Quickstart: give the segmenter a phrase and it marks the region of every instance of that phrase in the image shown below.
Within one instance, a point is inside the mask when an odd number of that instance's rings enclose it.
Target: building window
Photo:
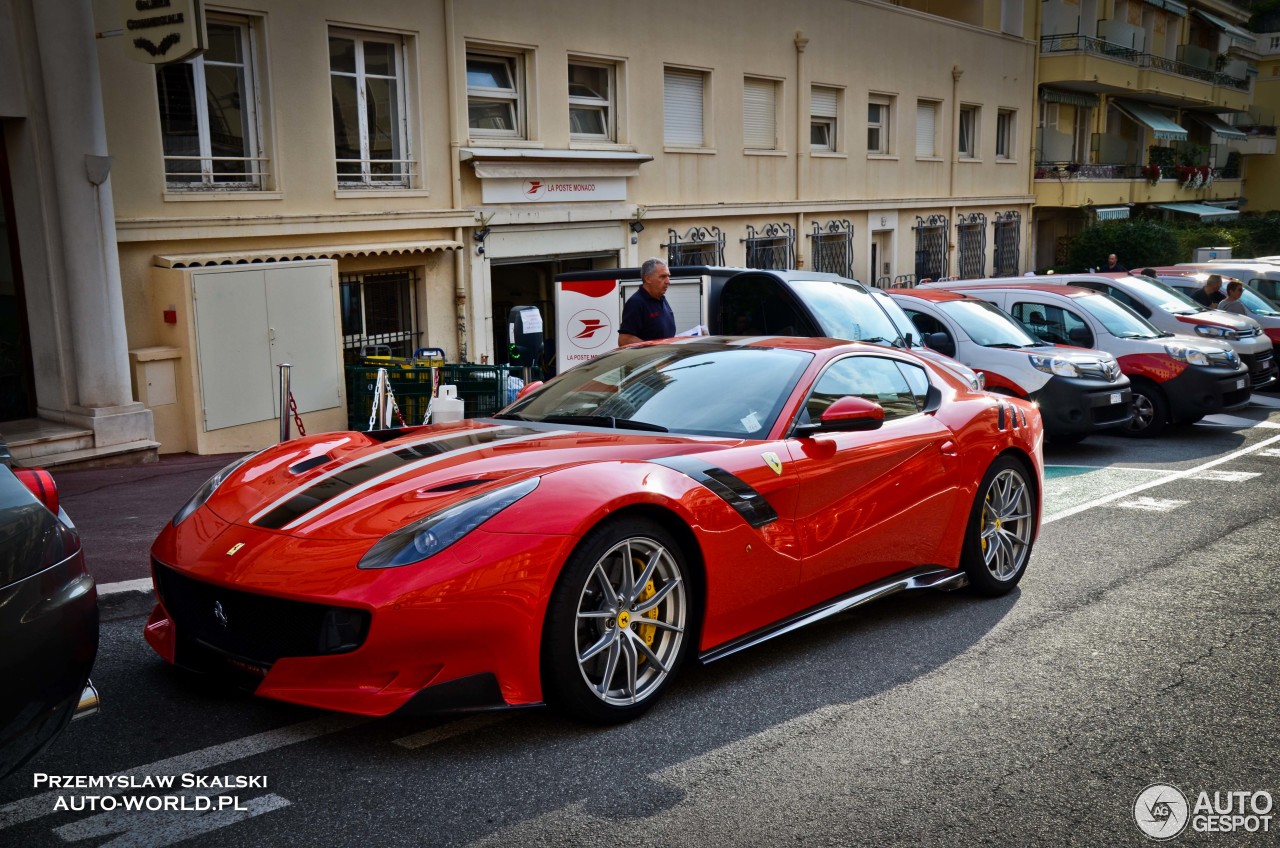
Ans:
[[[373,355],[407,357],[413,355],[419,334],[415,331],[414,310],[415,275],[410,269],[373,273],[341,275],[340,296],[344,348],[348,359],[358,361],[360,357]]]
[[[522,57],[512,54],[468,52],[466,62],[469,129],[472,137],[524,138],[524,106],[522,97],[523,79],[523,66]]]
[[[811,104],[810,111],[811,135],[810,142],[811,150],[818,152],[833,152],[838,150],[838,114],[840,89],[823,86],[813,86],[811,90]]]
[[[707,78],[704,72],[681,69],[667,68],[664,72],[664,144],[676,146],[705,147],[704,108]]]
[[[705,265],[720,266],[724,265],[724,254],[725,238],[723,232],[716,226],[709,227],[693,226],[682,235],[673,229],[668,229],[668,243],[662,246],[667,247],[668,259],[667,264],[671,267],[691,265]]]
[[[872,98],[868,104],[867,139],[867,152],[871,154],[887,154],[891,153],[889,143],[890,121],[890,102],[884,99]]]
[[[795,229],[788,223],[771,223],[758,230],[752,224],[746,227],[747,236],[744,240],[747,268],[781,270],[795,268]]]
[[[967,159],[977,158],[978,142],[977,143],[979,109],[975,106],[961,106],[959,117],[958,152],[960,158]]]
[[[851,222],[846,219],[830,220],[825,226],[813,221],[810,248],[812,269],[817,272],[834,274],[852,278],[853,250],[853,228]]]
[[[342,187],[408,186],[412,170],[407,144],[402,40],[395,36],[334,30],[330,32],[329,43],[337,181]]]
[[[747,77],[744,81],[743,100],[743,122],[744,148],[752,150],[777,150],[777,83],[772,80]]]
[[[568,85],[570,132],[571,139],[582,141],[615,141],[613,96],[614,88],[614,66],[571,61],[568,67]]]
[[[995,157],[999,160],[1009,160],[1014,158],[1012,154],[1016,127],[1015,120],[1016,113],[1012,110],[1000,109],[997,115],[996,140]]]
[[[938,106],[937,101],[918,101],[917,107],[916,138],[916,157],[921,158],[936,158],[936,121]]]
[[[946,275],[948,243],[948,217],[936,214],[925,218],[917,216],[917,223],[914,229],[916,234],[915,255],[915,276],[917,282],[942,280]]]
[[[166,183],[170,189],[257,189],[266,184],[266,158],[261,155],[254,70],[252,25],[248,20],[209,16],[207,23],[208,50],[187,62],[159,66],[156,70]]]

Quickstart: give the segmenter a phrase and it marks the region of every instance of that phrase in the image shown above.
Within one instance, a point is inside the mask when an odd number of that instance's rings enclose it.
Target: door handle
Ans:
[[[940,451],[944,456],[957,457],[959,452],[956,443],[952,440],[947,440],[939,446]]]

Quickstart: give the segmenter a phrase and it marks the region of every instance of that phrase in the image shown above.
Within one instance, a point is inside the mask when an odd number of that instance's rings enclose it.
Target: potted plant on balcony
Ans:
[[[1162,171],[1159,165],[1153,163],[1142,166],[1141,171],[1142,176],[1152,185],[1156,185],[1160,180],[1162,176]]]

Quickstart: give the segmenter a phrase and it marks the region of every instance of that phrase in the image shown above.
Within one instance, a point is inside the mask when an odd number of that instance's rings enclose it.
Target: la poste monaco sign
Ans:
[[[126,53],[134,60],[150,64],[164,64],[182,61],[202,52],[206,45],[204,13],[201,0],[120,0],[123,14],[123,31]]]
[[[585,281],[559,281],[556,299],[557,326],[557,372],[561,373],[576,365],[613,350],[618,346],[618,323],[620,319],[620,296],[616,278]]]
[[[553,178],[486,178],[482,180],[482,194],[484,203],[556,203],[590,201],[617,201],[626,199],[626,177],[579,177]]]

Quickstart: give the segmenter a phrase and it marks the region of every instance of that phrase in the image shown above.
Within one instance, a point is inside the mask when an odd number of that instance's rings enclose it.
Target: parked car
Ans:
[[[1239,260],[1217,260],[1199,263],[1181,263],[1154,269],[1162,273],[1180,274],[1197,273],[1216,273],[1226,277],[1231,277],[1241,280],[1246,287],[1271,300],[1280,299],[1280,265],[1270,261],[1241,259]]]
[[[494,418],[370,433],[327,433],[288,441],[236,462],[208,481],[168,523],[151,548],[157,605],[145,627],[146,640],[168,663],[232,676],[261,696],[368,715],[463,706],[516,707],[546,702],[587,721],[614,722],[634,718],[651,706],[686,660],[712,661],[891,592],[971,584],[982,595],[1006,594],[1022,579],[1038,531],[1043,478],[1041,417],[1035,404],[973,390],[950,371],[900,349],[827,339],[697,337],[629,346],[576,366],[528,392]]]
[[[915,288],[890,290],[889,295],[902,307],[929,346],[960,361],[983,374],[987,390],[1036,401],[1041,408],[1048,437],[1061,443],[1075,442],[1093,433],[1124,427],[1133,416],[1130,382],[1110,353],[1049,344],[1034,337],[1022,325],[988,301],[927,285]]]
[[[1222,340],[1229,343],[1249,369],[1251,390],[1259,390],[1276,382],[1277,370],[1271,341],[1256,321],[1247,317],[1205,307],[1165,284],[1139,275],[1119,274],[1062,274],[1058,275],[1042,275],[1025,279],[1055,285],[1074,285],[1105,293],[1132,309],[1159,329],[1180,335]]]
[[[1079,287],[997,279],[957,281],[938,285],[943,288],[986,299],[1021,321],[1033,334],[1047,342],[1094,348],[1112,353],[1132,384],[1134,415],[1123,431],[1130,435],[1149,437],[1159,435],[1170,424],[1192,423],[1210,414],[1247,407],[1251,393],[1248,371],[1230,345],[1223,341],[1186,337],[1159,330],[1127,306],[1102,293]]]
[[[1203,286],[1209,274],[1219,274],[1224,280],[1224,295],[1226,280],[1237,279],[1243,283],[1244,289],[1241,300],[1249,312],[1248,316],[1258,323],[1272,342],[1273,347],[1280,342],[1280,309],[1274,301],[1276,297],[1280,297],[1280,266],[1258,264],[1254,267],[1235,265],[1219,269],[1212,267],[1198,269],[1184,265],[1168,266],[1152,269],[1157,272],[1157,279],[1187,295]]]
[[[97,711],[98,696],[89,678],[98,648],[98,610],[95,584],[86,567],[80,537],[60,503],[56,485],[46,470],[14,468],[7,446],[0,440],[0,680],[5,681],[0,694],[0,778],[11,774],[47,747],[71,720]]]

